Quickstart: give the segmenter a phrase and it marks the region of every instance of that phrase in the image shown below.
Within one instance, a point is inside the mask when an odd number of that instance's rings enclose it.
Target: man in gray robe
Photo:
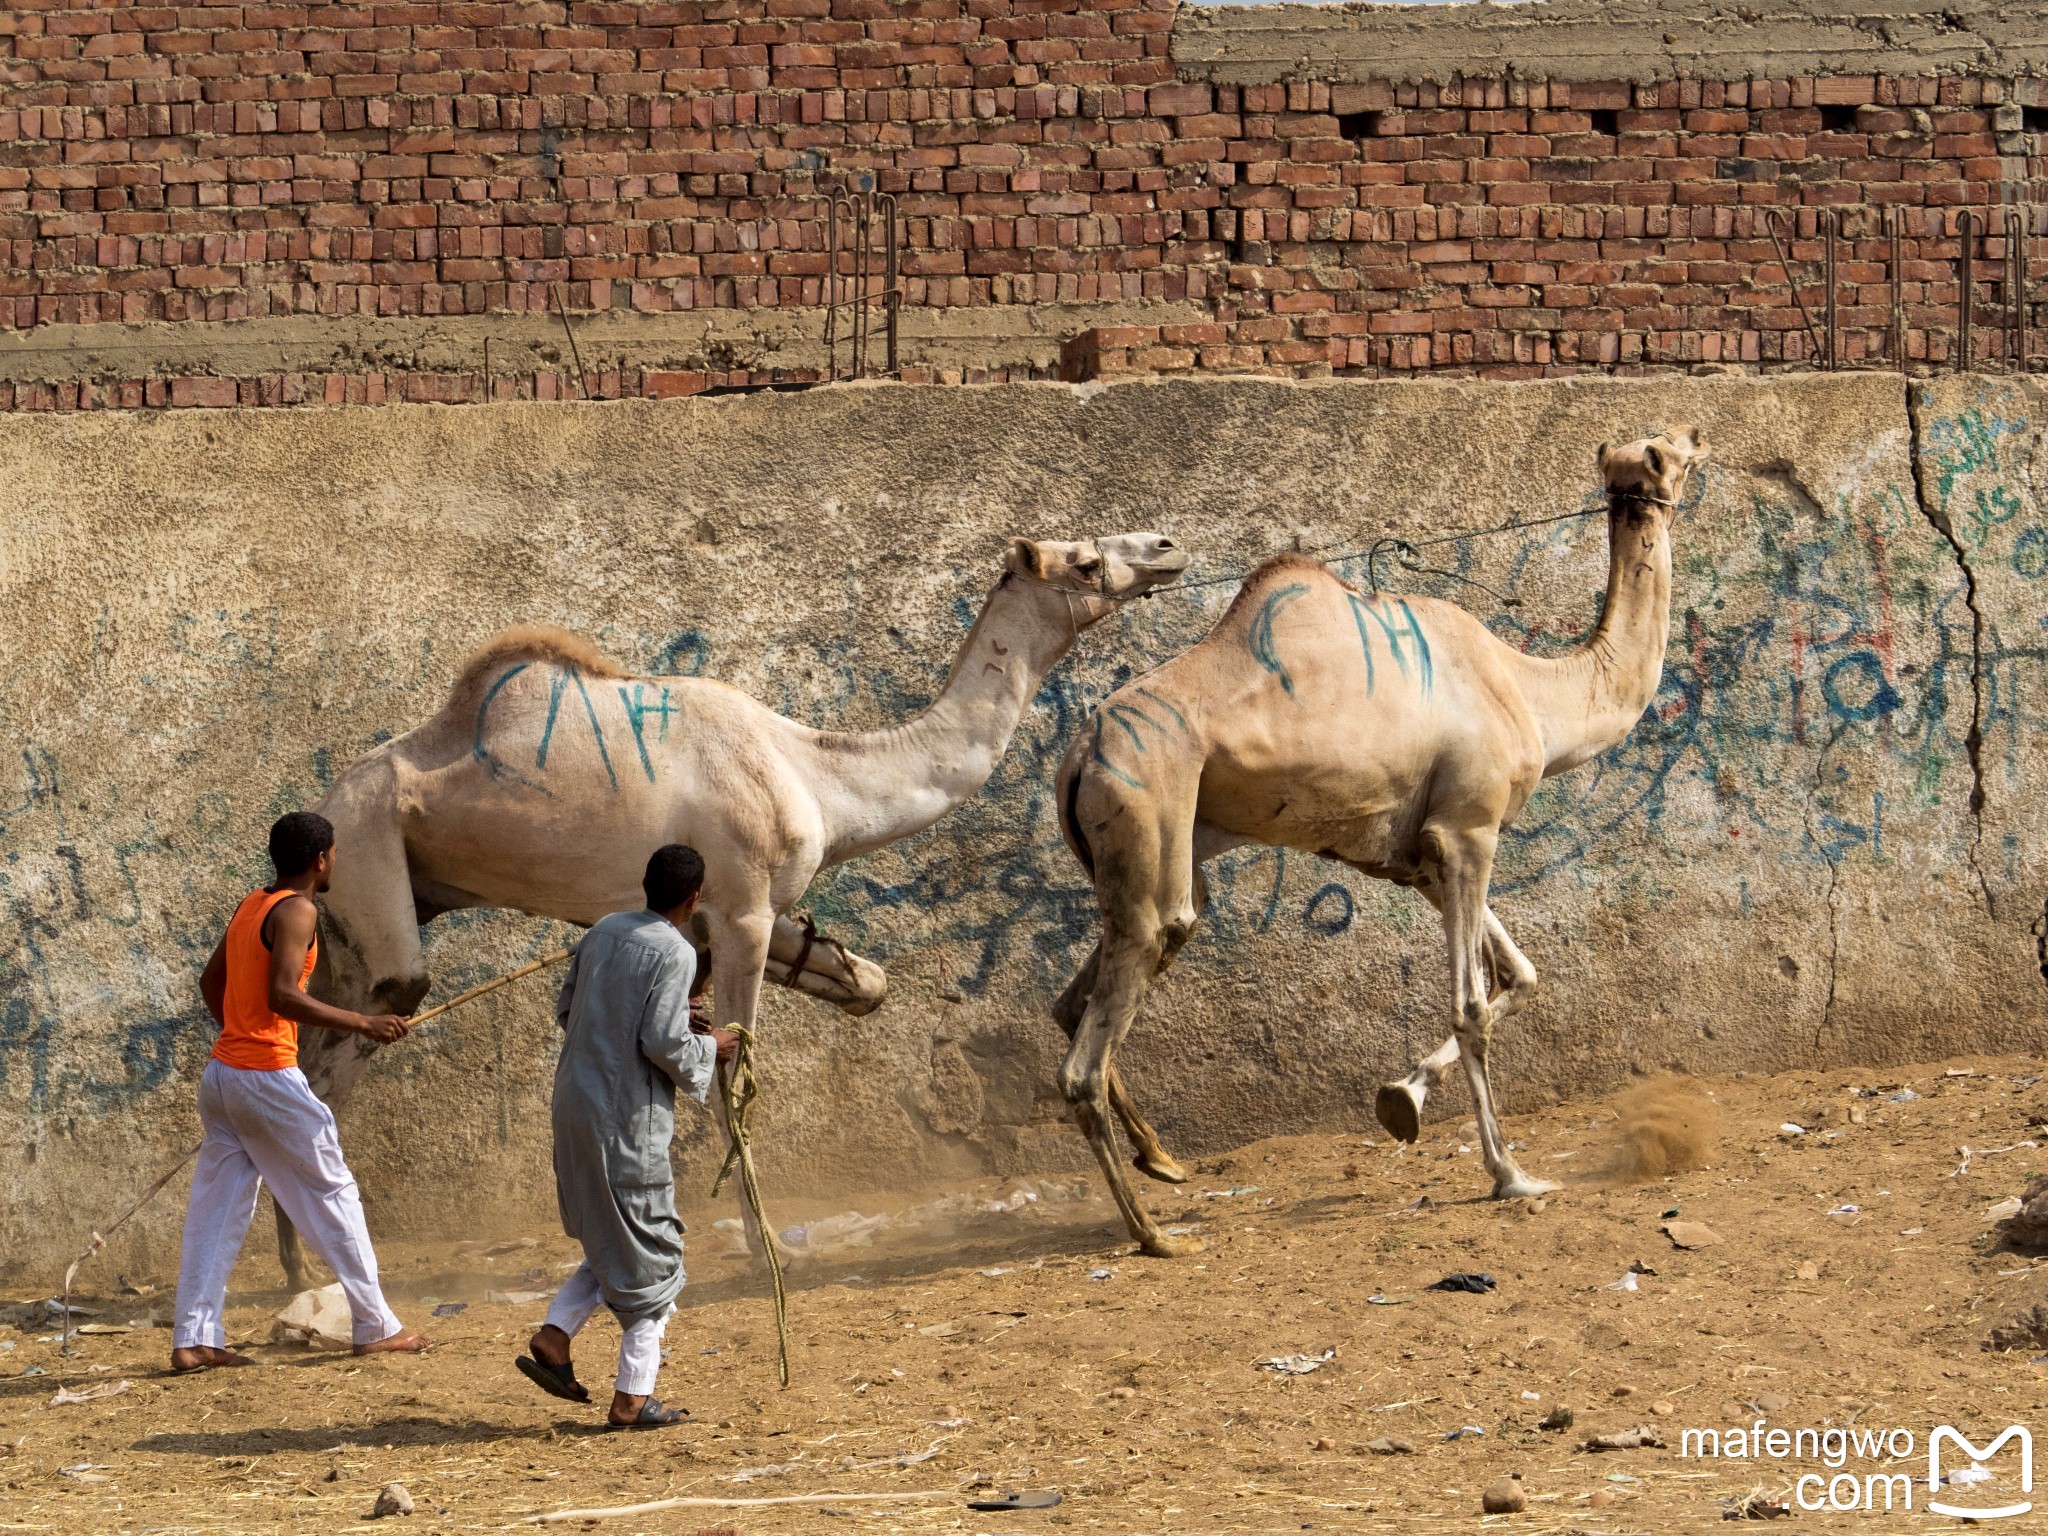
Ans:
[[[717,1060],[730,1060],[737,1037],[693,1023],[689,996],[697,959],[686,932],[703,881],[704,863],[692,848],[668,844],[650,858],[643,881],[647,910],[611,914],[590,928],[576,947],[554,1011],[565,1036],[553,1089],[552,1120],[558,1201],[565,1233],[581,1242],[586,1260],[561,1288],[518,1368],[545,1391],[573,1401],[590,1401],[571,1364],[571,1339],[601,1302],[614,1312],[623,1330],[615,1392],[607,1423],[616,1428],[654,1428],[679,1423],[686,1415],[651,1398],[665,1325],[684,1283],[682,1225],[676,1212],[670,1155],[676,1090],[704,1102]]]

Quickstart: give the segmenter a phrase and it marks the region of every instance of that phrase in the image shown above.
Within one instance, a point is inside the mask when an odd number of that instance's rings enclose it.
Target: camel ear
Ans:
[[[1612,453],[1611,443],[1603,442],[1598,447],[1596,458],[1596,466],[1602,474],[1606,472]]]
[[[1005,554],[1004,563],[1006,570],[1018,575],[1037,580],[1044,580],[1042,555],[1037,545],[1029,539],[1018,537],[1011,540]]]
[[[1688,427],[1678,442],[1686,450],[1689,462],[1703,461],[1710,456],[1710,449],[1697,427]]]
[[[1644,447],[1644,461],[1651,474],[1661,479],[1665,471],[1665,462],[1663,453],[1656,444],[1652,443]]]

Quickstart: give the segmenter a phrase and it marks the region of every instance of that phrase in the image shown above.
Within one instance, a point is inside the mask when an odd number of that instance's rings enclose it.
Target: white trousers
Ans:
[[[241,1070],[209,1059],[201,1081],[198,1104],[204,1134],[195,1167],[184,1230],[173,1345],[177,1348],[225,1347],[224,1306],[228,1279],[253,1216],[260,1184],[268,1184],[274,1200],[314,1252],[336,1273],[351,1307],[353,1342],[360,1345],[392,1337],[402,1326],[385,1302],[356,1184],[344,1160],[331,1111],[317,1099],[299,1068],[267,1071]]]
[[[661,1362],[661,1344],[670,1312],[632,1324],[623,1330],[615,1391],[640,1397],[652,1393]],[[554,1296],[545,1322],[573,1338],[603,1301],[600,1284],[587,1262],[574,1271]]]

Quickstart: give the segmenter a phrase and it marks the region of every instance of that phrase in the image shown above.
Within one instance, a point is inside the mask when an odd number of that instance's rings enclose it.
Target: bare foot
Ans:
[[[171,1355],[171,1369],[177,1373],[188,1373],[216,1367],[241,1367],[253,1365],[253,1359],[228,1350],[205,1346],[175,1348]]]
[[[551,1324],[544,1324],[530,1337],[529,1347],[535,1359],[553,1367],[568,1367],[572,1361],[572,1340],[566,1332]]]
[[[354,1346],[353,1355],[360,1356],[387,1353],[423,1353],[431,1347],[431,1341],[410,1328],[401,1328],[399,1332],[378,1341]]]

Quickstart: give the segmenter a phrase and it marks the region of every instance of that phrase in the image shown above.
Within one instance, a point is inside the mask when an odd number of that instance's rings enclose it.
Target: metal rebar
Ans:
[[[885,240],[885,267],[886,303],[885,315],[887,362],[887,376],[894,379],[899,373],[898,341],[899,337],[899,316],[902,296],[899,276],[898,205],[894,195],[884,194],[880,200],[884,205],[886,221]]]
[[[1890,309],[1888,339],[1892,358],[1902,375],[1908,370],[1904,308],[1903,264],[1903,210],[1895,206],[1886,210],[1886,227],[1889,244]]]
[[[1825,323],[1826,327],[1826,368],[1832,371],[1840,368],[1840,339],[1838,323],[1838,252],[1840,217],[1838,209],[1823,209],[1819,216],[1824,226],[1824,270],[1826,289]]]
[[[1980,226],[1975,212],[1966,209],[1957,217],[1960,236],[1958,319],[1956,372],[1971,371],[1973,346],[1972,315],[1974,295],[1974,245]]]
[[[839,200],[837,194],[827,194],[827,224],[825,288],[826,318],[825,328],[826,380],[830,382],[837,380],[837,304],[839,249],[840,243],[838,218]]]
[[[2007,355],[2015,372],[2026,373],[2029,365],[2028,282],[2028,250],[2031,209],[2010,207],[2005,214],[2006,249],[2005,264]]]
[[[1785,244],[1781,241],[1774,210],[1767,209],[1762,211],[1765,228],[1771,239],[1780,265],[1786,279],[1790,293],[1805,325],[1814,355],[1821,355],[1824,350],[1821,337],[1799,291],[1798,282],[1789,262]]]
[[[573,328],[570,323],[559,282],[555,282],[550,285],[559,317],[570,347],[572,357],[581,386],[584,399],[589,401],[591,394],[587,377],[582,365]]]

